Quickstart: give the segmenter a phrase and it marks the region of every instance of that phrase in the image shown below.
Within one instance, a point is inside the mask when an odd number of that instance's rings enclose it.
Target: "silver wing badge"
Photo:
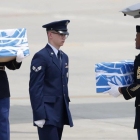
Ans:
[[[31,68],[36,72],[40,71],[42,68],[42,66],[37,67],[37,68],[34,66]]]

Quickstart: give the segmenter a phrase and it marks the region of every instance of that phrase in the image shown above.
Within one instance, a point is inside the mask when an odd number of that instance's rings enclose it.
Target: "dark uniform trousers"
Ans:
[[[9,99],[10,101],[9,97],[7,98],[0,99],[0,140],[10,140],[10,136],[9,133],[10,135],[9,130],[10,132],[9,125],[9,113],[10,103]]]
[[[60,140],[62,134],[64,124],[65,125],[70,125],[71,128],[73,125],[71,114],[69,108],[69,103],[70,101],[68,93],[68,57],[65,53],[61,51],[61,66],[59,60],[56,56],[54,52],[51,47],[47,44],[46,47],[41,50],[35,54],[32,60],[31,65],[30,79],[29,88],[31,104],[33,112],[33,120],[35,121],[44,119],[46,120],[45,124],[42,128],[38,128],[38,131],[40,140]]]
[[[137,129],[138,139],[139,140],[140,140],[140,129]]]
[[[140,54],[137,56],[136,57],[134,63],[134,83],[131,85],[127,87],[122,87],[121,90],[123,95],[126,100],[128,100],[134,97],[136,97],[135,103],[136,111],[135,120],[134,129],[140,129]],[[140,140],[140,135],[137,136],[139,136],[139,140]]]
[[[9,99],[10,95],[9,86],[7,75],[5,71],[5,65],[8,69],[12,70],[19,69],[21,65],[21,63],[17,63],[16,60],[11,60],[13,61],[5,62],[1,62],[0,65],[0,140],[10,140],[10,136],[9,123],[9,115],[10,101],[10,97]]]
[[[38,130],[39,140],[61,140],[63,129],[63,127],[61,128],[51,125],[44,125],[43,128],[39,128],[38,126]]]

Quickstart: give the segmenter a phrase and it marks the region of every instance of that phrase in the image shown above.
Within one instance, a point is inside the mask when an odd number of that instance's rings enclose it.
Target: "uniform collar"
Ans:
[[[47,44],[51,47],[57,57],[58,51],[54,46],[53,46],[49,43]]]
[[[140,54],[139,53],[136,57],[136,58],[140,58]]]

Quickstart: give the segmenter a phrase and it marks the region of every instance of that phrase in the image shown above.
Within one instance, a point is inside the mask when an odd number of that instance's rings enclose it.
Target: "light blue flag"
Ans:
[[[134,71],[133,73],[134,65],[133,67],[134,63],[132,60],[127,60],[123,61],[109,63],[106,63],[106,62],[95,64],[96,80],[96,91],[97,93],[104,92],[110,89],[110,85],[109,87],[108,83],[109,82],[115,85],[122,86],[128,86],[134,82]]]
[[[17,51],[20,49],[24,52],[24,56],[28,56],[29,54],[29,50],[27,38],[27,32],[25,28],[20,28],[18,29],[12,29],[0,30],[0,57],[4,57],[15,56],[17,55]]]

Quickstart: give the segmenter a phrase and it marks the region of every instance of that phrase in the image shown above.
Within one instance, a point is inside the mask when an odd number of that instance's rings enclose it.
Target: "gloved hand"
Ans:
[[[117,97],[122,94],[120,93],[118,88],[120,87],[109,82],[107,83],[110,85],[111,89],[107,91],[109,94],[115,97]]]
[[[16,60],[18,63],[22,62],[22,61],[24,58],[25,57],[23,51],[22,50],[18,50]]]
[[[45,120],[37,120],[39,121],[34,121],[34,122],[38,127],[43,128],[44,123],[45,125]]]

